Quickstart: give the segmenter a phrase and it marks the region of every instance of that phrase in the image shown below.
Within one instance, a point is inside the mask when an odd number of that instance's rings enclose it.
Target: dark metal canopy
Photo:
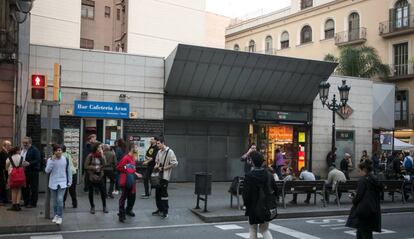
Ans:
[[[186,97],[196,97],[229,100],[236,100],[258,102],[265,104],[310,105],[318,94],[318,87],[320,82],[328,79],[338,64],[327,62],[301,59],[244,52],[179,44],[166,60],[166,79],[165,90],[167,95]]]

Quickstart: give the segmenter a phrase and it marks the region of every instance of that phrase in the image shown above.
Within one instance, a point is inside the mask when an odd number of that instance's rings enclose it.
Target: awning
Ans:
[[[406,143],[396,138],[394,138],[394,150],[414,150],[414,145]],[[390,144],[382,144],[382,150],[392,150],[392,145]]]
[[[318,86],[321,81],[327,80],[334,70],[337,64],[335,63],[277,56],[268,55],[237,51],[179,44],[166,60],[166,79],[165,90],[167,96],[195,97],[216,99],[258,102],[266,104],[311,105],[318,92]]]

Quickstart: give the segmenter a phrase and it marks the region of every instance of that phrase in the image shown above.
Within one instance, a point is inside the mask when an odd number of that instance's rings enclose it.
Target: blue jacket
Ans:
[[[31,172],[36,172],[40,171],[40,164],[41,158],[40,151],[33,145],[31,145],[26,154],[25,160],[31,164],[27,167],[26,166],[26,171]]]

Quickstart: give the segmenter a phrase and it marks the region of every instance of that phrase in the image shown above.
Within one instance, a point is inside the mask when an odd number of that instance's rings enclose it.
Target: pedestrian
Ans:
[[[68,187],[64,195],[64,205],[68,194],[68,192],[72,200],[72,206],[73,208],[77,208],[78,204],[77,197],[76,189],[77,185],[77,180],[78,164],[78,160],[72,156],[69,152],[66,151],[66,146],[62,144],[62,154],[69,162],[69,167],[71,168],[72,178],[72,183],[70,187]]]
[[[24,137],[22,142],[23,148],[21,151],[21,156],[23,156],[23,160],[27,162],[27,166],[25,168],[26,182],[26,186],[23,190],[24,207],[29,208],[36,208],[38,199],[39,178],[40,164],[41,158],[39,150],[32,144],[32,139],[29,137]]]
[[[340,169],[344,174],[347,180],[350,180],[349,173],[349,172],[353,165],[352,162],[351,155],[347,153],[345,153],[343,159],[341,161],[340,165]]]
[[[411,175],[413,170],[413,159],[410,155],[410,152],[406,152],[405,155],[403,162],[403,167],[407,175]]]
[[[103,154],[101,143],[96,142],[92,145],[91,152],[86,158],[84,168],[87,170],[88,180],[89,181],[88,186],[90,207],[90,213],[95,215],[94,192],[95,188],[99,190],[102,202],[103,208],[103,213],[108,213],[106,206],[106,197],[105,186],[103,180],[104,173],[103,168],[105,164],[105,160]]]
[[[86,142],[83,148],[83,158],[82,162],[84,166],[85,164],[86,159],[91,152],[92,150],[92,145],[96,143],[96,135],[94,134],[90,134],[88,137]],[[82,173],[84,176],[84,192],[88,192],[89,186],[89,178],[86,167],[85,169],[84,167]]]
[[[156,196],[155,194],[157,210],[152,213],[152,215],[160,215],[164,219],[168,217],[168,211],[169,207],[168,200],[168,184],[171,177],[172,169],[178,165],[178,162],[175,154],[173,150],[166,145],[163,137],[159,137],[157,141],[157,146],[159,150],[156,157],[154,171],[159,173],[160,181],[160,185],[156,189]]]
[[[136,177],[141,177],[141,175],[136,172],[136,162],[138,159],[138,147],[135,145],[131,145],[131,149],[128,154],[124,156],[118,164],[117,169],[119,173],[119,185],[121,189],[122,194],[119,200],[119,209],[118,216],[120,222],[125,222],[126,216],[127,215],[131,217],[135,217],[135,213],[133,212],[133,208],[136,198]],[[127,202],[127,205],[125,209],[125,202]]]
[[[256,151],[256,146],[253,142],[250,147],[248,151],[244,154],[242,155],[241,160],[243,163],[244,161],[244,173],[246,174],[251,171],[251,170],[253,166],[250,157],[250,153]]]
[[[128,153],[127,147],[125,141],[121,138],[117,140],[116,139],[115,146],[116,162],[119,163],[124,156]],[[118,179],[119,175],[117,170],[116,172],[115,179],[115,189],[113,192],[114,195],[118,195],[119,194],[119,190]]]
[[[329,170],[328,177],[325,183],[326,190],[325,191],[325,199],[328,203],[329,201],[329,191],[334,193],[339,182],[346,182],[347,180],[345,174],[341,171],[337,169],[336,169],[335,165],[334,165],[329,168]],[[341,198],[342,193],[340,192],[338,192],[338,198],[335,199],[335,203],[338,199],[339,201]]]
[[[48,159],[45,171],[46,173],[50,173],[49,182],[48,186],[50,190],[51,194],[51,198],[53,203],[54,217],[51,221],[59,225],[62,224],[63,218],[63,212],[64,196],[66,189],[70,187],[72,183],[72,173],[69,159],[63,156],[62,146],[58,145],[53,145],[53,153],[52,157]]]
[[[155,164],[156,154],[157,156],[158,150],[157,143],[158,137],[152,137],[150,141],[151,144],[146,153],[145,159],[146,159],[143,163],[146,167],[146,169],[144,173],[144,179],[143,181],[144,185],[145,193],[141,195],[142,200],[143,199],[147,199],[150,197],[151,191],[149,184],[150,178],[154,168]]]
[[[9,157],[6,161],[6,168],[8,172],[8,186],[11,192],[12,206],[7,210],[16,211],[21,211],[20,203],[21,199],[22,193],[21,189],[26,186],[26,182],[24,166],[28,165],[28,163],[24,161],[21,155],[20,156],[21,152],[19,147],[13,147],[9,152]]]
[[[366,150],[364,150],[362,151],[362,155],[360,161],[361,162],[362,162],[366,160],[370,160],[369,156],[368,155]]]
[[[5,139],[2,143],[2,147],[0,153],[0,204],[7,204],[9,201],[7,187],[7,179],[8,175],[6,166],[6,162],[9,156],[9,151],[11,150],[12,146],[11,147],[11,142]]]
[[[378,152],[375,152],[371,158],[371,160],[373,163],[374,170],[374,174],[377,175],[379,171],[380,167],[380,156]]]
[[[300,170],[300,172],[299,179],[305,181],[315,181],[316,179],[314,174],[305,169],[305,167],[302,167]],[[304,202],[305,204],[309,204],[310,203],[311,193],[307,193],[307,194],[306,198]],[[293,200],[289,203],[293,204],[297,204],[297,195],[295,192],[293,195]]]
[[[357,229],[356,235],[357,239],[373,239],[373,231],[381,232],[381,218],[380,197],[380,193],[382,190],[382,186],[372,173],[373,169],[372,163],[370,160],[366,160],[358,165],[359,171],[361,176],[358,182],[356,193],[350,195],[353,204],[347,221],[346,226]]]
[[[329,168],[335,164],[336,162],[336,152],[337,148],[335,147],[333,152],[332,150],[327,154],[326,158],[327,166]]]
[[[259,200],[260,190],[262,187],[265,195],[276,193],[277,189],[276,182],[272,179],[273,177],[269,171],[263,168],[264,156],[259,152],[255,151],[255,152],[250,153],[250,157],[254,166],[250,172],[246,174],[245,179],[243,194],[243,199],[246,209],[245,216],[248,216],[250,227],[249,226],[250,239],[256,239],[258,238],[257,234],[258,228],[264,239],[271,239],[273,238],[271,234],[268,229],[269,227],[269,221],[266,221],[261,215],[257,215],[256,208],[262,208],[264,205],[257,205],[262,202]]]
[[[108,198],[114,198],[113,193],[115,183],[116,163],[117,165],[115,152],[113,151],[109,145],[103,145],[103,151],[105,159],[104,172],[104,178],[105,190],[107,193]],[[107,187],[108,179],[109,181],[109,187]]]
[[[276,159],[273,164],[273,168],[275,169],[276,173],[280,179],[281,177],[282,179],[282,169],[286,164],[286,162],[282,153],[280,149],[278,149],[280,148],[276,149]]]

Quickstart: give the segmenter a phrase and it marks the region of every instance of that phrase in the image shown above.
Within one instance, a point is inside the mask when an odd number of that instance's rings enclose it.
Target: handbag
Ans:
[[[163,180],[163,174],[165,162],[169,151],[169,149],[168,149],[165,155],[164,159],[164,163],[160,172],[153,172],[151,175],[150,180],[151,186],[155,188],[160,186],[160,182],[162,178]]]

